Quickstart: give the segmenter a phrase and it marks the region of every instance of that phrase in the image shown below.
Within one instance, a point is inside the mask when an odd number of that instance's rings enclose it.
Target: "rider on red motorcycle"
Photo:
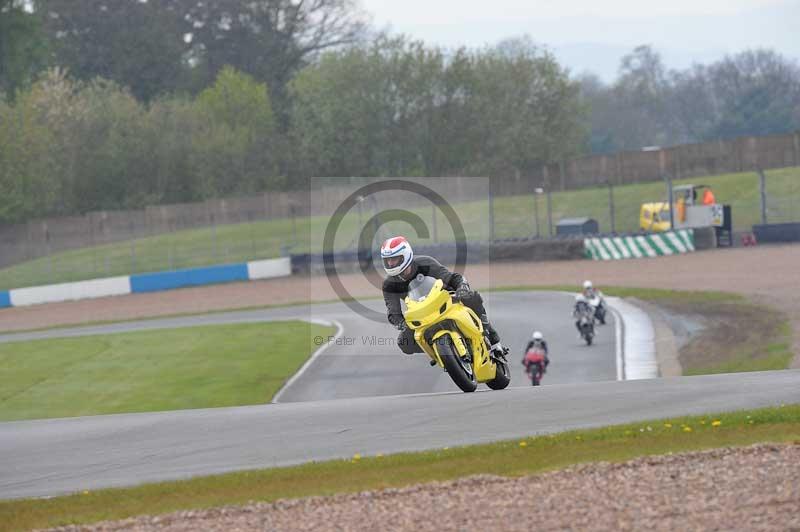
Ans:
[[[544,365],[543,372],[549,364],[549,355],[547,343],[540,331],[535,331],[533,334],[524,351],[522,363],[526,368],[530,363],[526,356],[531,349],[538,349],[542,351],[544,358]]]

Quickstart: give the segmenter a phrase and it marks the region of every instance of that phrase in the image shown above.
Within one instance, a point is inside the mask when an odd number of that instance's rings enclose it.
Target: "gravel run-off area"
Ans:
[[[315,531],[346,531],[405,530],[409,531],[480,530],[528,531],[533,530],[722,530],[727,531],[800,530],[800,444],[778,445],[765,444],[742,448],[726,448],[700,452],[640,458],[619,464],[599,463],[575,466],[565,470],[518,478],[475,476],[452,481],[352,494],[226,507],[101,523],[85,527],[65,527],[56,530],[129,531]]]

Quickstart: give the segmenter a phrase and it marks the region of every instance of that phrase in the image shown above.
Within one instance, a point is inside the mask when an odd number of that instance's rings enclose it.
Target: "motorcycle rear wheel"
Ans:
[[[473,369],[471,363],[460,358],[448,338],[443,337],[437,340],[437,349],[446,370],[453,381],[462,391],[467,393],[475,391],[477,387],[477,380]]]

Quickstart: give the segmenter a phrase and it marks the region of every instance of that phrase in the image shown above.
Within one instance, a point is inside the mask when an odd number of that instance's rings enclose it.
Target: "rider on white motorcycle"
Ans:
[[[405,237],[398,236],[387,239],[381,246],[381,256],[383,265],[388,277],[383,281],[382,291],[387,309],[388,321],[399,330],[398,345],[403,353],[408,354],[424,352],[414,339],[414,331],[408,328],[402,311],[401,302],[408,293],[410,282],[419,274],[442,280],[446,289],[455,291],[454,299],[459,300],[466,306],[474,311],[481,321],[492,352],[495,356],[503,358],[508,351],[501,343],[499,335],[488,319],[481,295],[476,291],[472,290],[464,277],[456,272],[451,272],[433,258],[428,256],[414,256],[412,247]]]
[[[591,307],[586,298],[582,293],[575,296],[575,303],[573,311],[573,317],[577,318],[575,325],[580,335],[582,335],[581,324],[581,318],[584,314],[587,315],[593,319],[594,315],[593,309]]]
[[[592,282],[589,280],[585,280],[583,284],[583,290],[582,294],[593,308],[595,311],[595,317],[599,320],[600,324],[605,324],[605,313],[606,313],[604,297],[601,291],[594,288]]]

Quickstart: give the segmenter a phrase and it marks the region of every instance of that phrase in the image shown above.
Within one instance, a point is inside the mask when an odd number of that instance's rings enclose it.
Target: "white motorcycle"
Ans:
[[[587,302],[593,310],[595,319],[602,325],[605,325],[606,308],[605,303],[603,298],[601,294],[597,294],[591,298],[587,298]]]

